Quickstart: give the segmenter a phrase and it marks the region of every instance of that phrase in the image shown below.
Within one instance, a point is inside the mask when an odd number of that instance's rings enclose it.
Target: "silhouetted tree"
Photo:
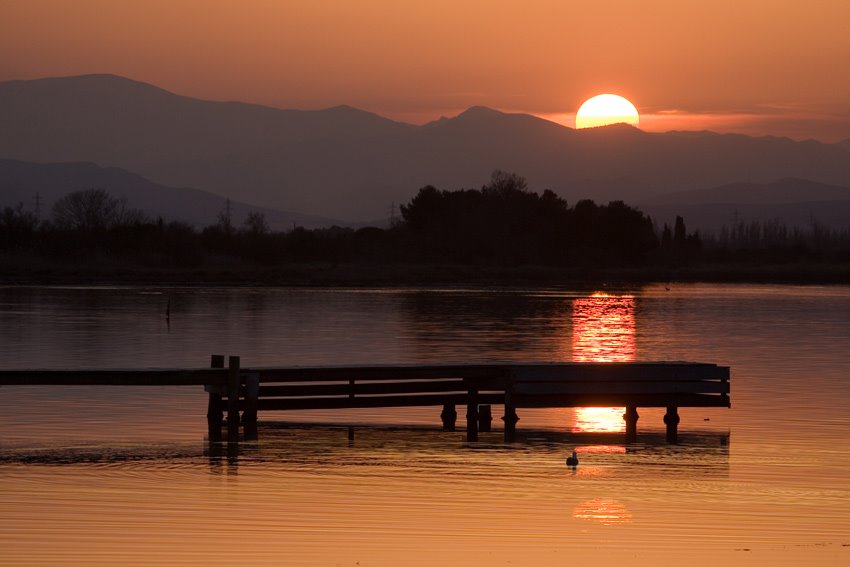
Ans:
[[[267,234],[269,231],[269,226],[263,213],[255,211],[248,212],[248,214],[244,222],[244,228],[247,233],[253,236],[261,236]]]
[[[85,232],[101,231],[118,226],[145,223],[147,218],[142,211],[128,207],[126,199],[113,197],[103,188],[77,191],[68,194],[58,200],[54,205],[52,211],[53,222],[58,228],[74,230]]]
[[[519,193],[527,192],[527,179],[514,173],[505,172],[497,169],[492,172],[490,182],[482,188],[482,194],[486,197],[499,196],[508,198]]]
[[[686,228],[683,217],[677,215],[675,219],[674,231],[673,238],[674,244],[680,247],[683,246],[686,240]]]
[[[24,210],[23,203],[19,203],[16,207],[5,207],[0,215],[0,247],[15,250],[28,246],[31,242],[38,223],[36,215],[32,212]]]
[[[231,204],[229,199],[226,199],[225,208],[218,213],[216,220],[216,227],[226,238],[232,235],[234,231],[231,215]]]
[[[571,210],[564,200],[548,189],[541,195],[528,190],[526,180],[518,175],[496,170],[489,183],[479,190],[440,191],[432,186],[423,187],[410,203],[402,208],[405,229],[410,236],[413,256],[423,260],[472,263],[521,264],[562,264],[576,261],[597,263],[612,262],[640,262],[645,260],[646,251],[658,246],[650,218],[618,201],[601,207],[589,200],[581,201]]]
[[[661,248],[666,249],[671,248],[673,239],[672,236],[672,232],[668,224],[666,222],[663,227],[662,235],[661,240]]]
[[[702,243],[698,231],[688,235],[685,222],[682,216],[676,215],[673,230],[665,223],[662,233],[661,240],[661,253],[660,257],[664,262],[676,264],[686,263],[697,258],[702,248]]]

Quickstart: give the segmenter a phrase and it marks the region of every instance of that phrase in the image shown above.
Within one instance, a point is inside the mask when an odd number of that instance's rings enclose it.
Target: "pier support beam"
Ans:
[[[448,403],[443,405],[442,411],[440,415],[443,426],[443,431],[455,431],[457,416],[455,404],[450,404]]]
[[[492,412],[491,405],[480,405],[478,408],[478,426],[480,432],[491,432]]]
[[[471,388],[468,390],[467,405],[467,441],[471,442],[478,441],[478,390]]]
[[[626,443],[635,443],[637,436],[637,422],[639,418],[636,406],[627,406],[623,416],[626,426]]]
[[[511,442],[515,441],[516,425],[520,418],[517,416],[515,407],[513,404],[510,388],[505,393],[504,416],[501,418],[504,423],[504,442]]]
[[[222,396],[216,385],[207,385],[206,389],[209,393],[207,417],[208,423],[208,431],[210,442],[221,442],[221,429],[223,422],[223,411]],[[214,369],[224,369],[224,355],[211,355],[211,360],[210,367]]]
[[[240,356],[230,356],[228,362],[228,410],[227,414],[228,432],[228,442],[238,442],[240,421],[238,408],[240,383]]]
[[[680,421],[676,406],[668,406],[667,411],[664,417],[664,422],[666,425],[666,438],[669,443],[678,443],[678,425]]]
[[[251,373],[246,375],[245,380],[245,408],[242,415],[242,423],[246,440],[257,440],[258,436],[257,429],[258,397],[259,399],[259,379],[260,377],[258,373]]]

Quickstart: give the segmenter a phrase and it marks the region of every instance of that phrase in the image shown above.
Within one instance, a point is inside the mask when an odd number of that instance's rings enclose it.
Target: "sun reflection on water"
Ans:
[[[587,297],[573,300],[572,331],[572,359],[578,362],[626,362],[634,360],[636,355],[635,326],[635,298],[631,295],[615,295],[599,292]],[[623,418],[624,408],[610,407],[575,408],[573,432],[621,432],[626,429]],[[623,504],[611,498],[594,498],[583,502],[574,509],[573,515],[576,519],[592,521],[607,526],[631,522],[632,516]],[[625,446],[603,445],[578,449],[580,454],[625,452]]]
[[[602,292],[597,292],[588,297],[577,298],[573,301],[572,330],[572,359],[578,362],[625,362],[634,360],[636,352],[635,329],[635,298],[631,295],[612,295]],[[573,432],[624,432],[623,408],[576,408]]]
[[[604,293],[596,293],[589,297],[577,298],[573,301],[573,313],[572,317],[573,329],[572,338],[573,360],[579,362],[624,362],[634,360],[636,351],[635,338],[635,298],[631,295],[611,295]]]
[[[611,525],[628,523],[632,520],[632,515],[623,504],[614,499],[602,498],[594,498],[581,503],[574,509],[573,516],[578,519],[593,521],[606,525]]]

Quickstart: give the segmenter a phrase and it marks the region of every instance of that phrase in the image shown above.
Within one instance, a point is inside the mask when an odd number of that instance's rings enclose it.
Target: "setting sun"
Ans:
[[[587,100],[581,105],[576,114],[576,129],[590,128],[620,123],[624,123],[636,126],[639,124],[639,115],[635,106],[625,98],[614,94],[600,94]]]

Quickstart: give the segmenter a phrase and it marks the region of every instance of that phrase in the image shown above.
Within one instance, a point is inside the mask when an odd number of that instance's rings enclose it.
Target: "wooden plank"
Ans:
[[[429,381],[386,382],[368,383],[356,383],[352,386],[348,383],[299,385],[287,385],[261,386],[259,392],[260,398],[277,397],[317,396],[358,395],[452,392],[466,392],[466,384],[461,380],[437,380]]]
[[[512,396],[512,401],[516,407],[535,408],[560,407],[624,407],[628,406],[643,407],[665,407],[669,406],[688,407],[730,407],[729,396],[715,395],[689,394],[683,393],[670,395],[660,394],[645,395],[631,394],[590,394],[530,396],[516,394]]]
[[[729,368],[705,363],[559,363],[545,364],[457,365],[328,367],[280,368],[254,368],[250,370],[261,374],[261,382],[295,382],[365,380],[446,379],[455,378],[478,379],[494,386],[502,386],[510,380],[544,380],[565,381],[578,379],[609,380],[729,380]]]
[[[592,381],[596,382],[609,381],[658,381],[669,380],[674,381],[729,380],[729,368],[708,364],[666,363],[581,363],[579,364],[529,365],[517,366],[510,369],[514,381]]]
[[[483,380],[497,387],[512,376],[518,379],[549,380],[571,380],[575,377],[595,380],[622,379],[706,379],[729,380],[729,368],[710,364],[696,363],[558,363],[554,364],[440,365],[353,366],[337,367],[243,368],[245,372],[259,372],[261,383],[286,381],[293,382],[367,380],[377,381],[386,380],[466,379]],[[0,370],[0,385],[198,385],[226,383],[226,372],[209,369],[117,369],[102,370],[81,369],[77,370]]]
[[[259,398],[258,405],[259,410],[331,409],[432,406],[441,406],[447,403],[460,405],[466,403],[467,395],[450,394],[438,395],[433,395],[379,396],[350,398],[346,397],[330,398]],[[504,398],[502,394],[479,394],[478,399],[479,403],[499,404],[503,402]]]
[[[203,386],[207,384],[226,384],[227,370],[205,369],[143,369],[141,370],[40,370],[0,371],[0,385],[42,385],[65,386],[88,385],[142,386]]]
[[[550,382],[519,382],[514,384],[513,391],[518,394],[525,395],[618,394],[667,394],[684,393],[707,394],[729,394],[730,386],[728,382],[707,381],[685,382],[662,381],[644,382],[631,381],[627,382],[604,381],[600,382],[572,382],[560,383]]]
[[[423,366],[407,365],[381,366],[348,366],[271,368],[251,368],[250,371],[259,373],[261,383],[276,382],[344,381],[353,379],[359,381],[435,379],[450,379],[475,378],[488,379],[507,374],[505,368],[500,365],[427,365]]]

